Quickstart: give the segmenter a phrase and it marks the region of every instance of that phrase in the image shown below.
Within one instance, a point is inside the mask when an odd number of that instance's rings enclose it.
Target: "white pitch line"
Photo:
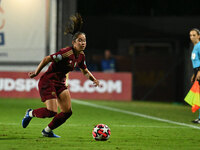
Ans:
[[[156,117],[142,114],[140,113],[133,112],[120,109],[106,106],[102,106],[100,105],[94,104],[87,102],[75,99],[73,99],[72,102],[79,104],[88,106],[98,108],[104,109],[106,110],[118,112],[131,115],[136,116],[137,116],[153,120],[164,122],[177,125],[184,126],[192,128],[199,129],[200,131],[200,127],[184,123],[173,121],[169,120]]]

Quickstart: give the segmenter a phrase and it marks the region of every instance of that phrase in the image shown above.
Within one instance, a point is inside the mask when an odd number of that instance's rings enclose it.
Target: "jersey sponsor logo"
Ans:
[[[87,80],[82,84],[81,85],[81,81],[77,79],[71,79],[73,80],[68,80],[69,89],[70,91],[76,93],[81,92],[94,93],[92,92],[102,93],[106,93],[104,92],[111,93],[122,93],[122,81],[120,80],[112,81],[114,80],[99,80],[100,84],[100,86],[98,87],[94,87],[93,82],[89,81],[91,80]]]

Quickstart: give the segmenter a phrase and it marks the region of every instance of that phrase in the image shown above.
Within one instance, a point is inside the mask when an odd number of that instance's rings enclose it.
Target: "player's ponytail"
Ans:
[[[83,24],[83,20],[80,14],[79,13],[75,13],[77,14],[70,16],[69,21],[66,26],[64,33],[64,35],[71,34],[73,39],[71,40],[75,40],[79,34],[83,33],[81,31],[80,33]]]

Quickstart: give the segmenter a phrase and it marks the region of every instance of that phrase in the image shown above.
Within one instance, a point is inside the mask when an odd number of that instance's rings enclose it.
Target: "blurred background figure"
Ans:
[[[101,64],[101,68],[103,72],[115,72],[116,70],[116,61],[114,57],[112,55],[111,51],[108,49],[107,48],[104,52],[104,59],[102,59]]]
[[[93,55],[89,55],[91,56],[88,56],[87,62],[87,66],[90,71],[99,71],[99,67],[96,61],[95,60],[95,56]]]

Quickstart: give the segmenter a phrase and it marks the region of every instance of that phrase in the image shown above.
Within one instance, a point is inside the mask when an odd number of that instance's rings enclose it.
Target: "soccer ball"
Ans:
[[[99,124],[95,126],[92,132],[93,138],[96,140],[101,141],[105,141],[109,139],[111,134],[110,128],[106,125],[104,124]]]

